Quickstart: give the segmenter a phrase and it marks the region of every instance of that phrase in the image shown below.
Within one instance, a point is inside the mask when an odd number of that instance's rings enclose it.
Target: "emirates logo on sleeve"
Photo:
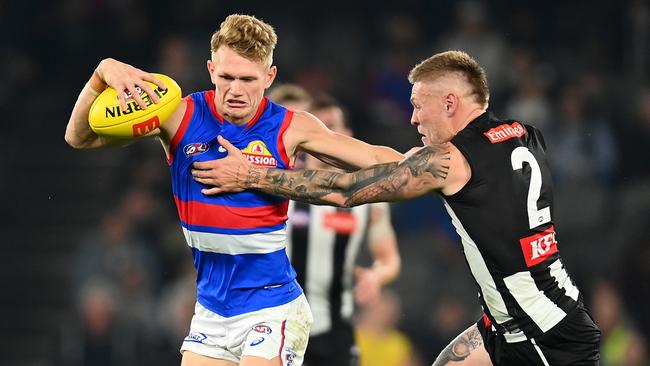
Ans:
[[[518,122],[514,122],[513,124],[503,124],[491,129],[483,134],[489,139],[491,143],[499,143],[507,140],[512,138],[519,137],[523,136],[526,132],[523,126]]]

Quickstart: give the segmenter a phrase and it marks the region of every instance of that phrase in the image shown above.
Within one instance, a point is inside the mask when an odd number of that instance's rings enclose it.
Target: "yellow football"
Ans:
[[[166,75],[153,74],[165,84],[166,89],[161,89],[154,84],[147,82],[160,99],[157,105],[146,92],[138,87],[137,89],[148,108],[142,109],[130,94],[126,91],[127,110],[122,112],[117,97],[117,91],[111,87],[104,90],[95,100],[91,106],[88,119],[91,129],[99,135],[123,138],[134,138],[146,135],[161,125],[176,109],[182,97],[181,89],[175,81]]]

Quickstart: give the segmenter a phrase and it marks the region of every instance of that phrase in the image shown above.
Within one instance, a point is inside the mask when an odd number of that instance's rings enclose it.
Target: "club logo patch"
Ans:
[[[257,324],[251,329],[254,331],[259,333],[270,334],[272,333],[272,328],[265,324]]]
[[[257,166],[268,167],[277,167],[277,160],[271,153],[263,141],[259,140],[254,140],[256,141],[251,141],[245,149],[241,150],[242,154],[247,158],[249,162]]]
[[[210,146],[206,143],[200,142],[202,143],[191,143],[187,145],[183,148],[184,153],[188,158],[192,156],[204,153],[208,151]]]

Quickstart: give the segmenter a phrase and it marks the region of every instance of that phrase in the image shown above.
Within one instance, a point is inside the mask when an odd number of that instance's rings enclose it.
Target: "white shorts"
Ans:
[[[239,363],[242,356],[246,355],[262,357],[269,360],[279,355],[283,366],[301,366],[307,345],[313,317],[304,294],[286,304],[231,317],[223,317],[207,309],[197,302],[195,306],[195,313],[191,321],[190,334],[184,339],[180,352],[189,351],[209,357],[227,360]]]

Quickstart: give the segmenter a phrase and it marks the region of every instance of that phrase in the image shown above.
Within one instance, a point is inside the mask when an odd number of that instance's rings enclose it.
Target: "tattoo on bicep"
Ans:
[[[447,144],[433,146],[429,145],[421,149],[409,158],[399,164],[395,163],[378,165],[375,169],[359,177],[355,182],[355,186],[350,191],[347,204],[352,206],[361,203],[376,201],[389,200],[415,192],[426,191],[432,180],[445,180],[449,172],[451,155]]]
[[[451,361],[459,362],[464,360],[475,350],[483,344],[482,336],[476,327],[472,327],[452,341],[440,354],[436,359],[432,366],[442,366],[446,365]]]

